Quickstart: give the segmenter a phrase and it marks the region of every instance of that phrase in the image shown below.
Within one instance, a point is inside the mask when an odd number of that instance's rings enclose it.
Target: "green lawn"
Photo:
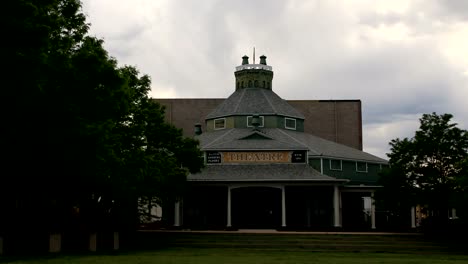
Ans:
[[[11,261],[6,263],[24,264],[40,263],[57,264],[61,263],[82,264],[94,263],[107,264],[142,264],[151,263],[164,264],[168,263],[175,264],[188,264],[192,263],[215,264],[253,264],[292,263],[296,264],[307,263],[319,263],[323,264],[332,263],[354,263],[358,264],[379,263],[468,263],[468,255],[426,254],[368,253],[319,252],[295,251],[265,250],[225,249],[201,248],[203,249],[189,248],[173,248],[142,252],[122,253],[114,255],[61,256],[46,258]]]

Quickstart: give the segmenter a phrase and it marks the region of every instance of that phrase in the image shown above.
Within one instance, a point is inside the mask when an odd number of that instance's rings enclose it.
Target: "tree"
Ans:
[[[390,143],[392,152],[388,153],[390,169],[382,175],[381,182],[384,187],[379,193],[390,207],[395,210],[400,205],[404,205],[404,210],[412,205],[422,205],[428,212],[432,221],[446,223],[448,219],[448,210],[456,205],[454,200],[466,190],[462,182],[466,178],[468,150],[468,132],[457,127],[456,123],[450,122],[453,116],[449,114],[438,115],[434,113],[430,114],[424,114],[420,120],[420,127],[413,138],[393,139]]]
[[[72,226],[78,214],[80,225],[84,224],[88,229],[109,226],[109,222],[131,225],[136,221],[136,202],[139,196],[146,196],[173,199],[182,192],[186,174],[200,170],[203,163],[197,141],[183,137],[180,130],[164,122],[164,109],[149,98],[150,77],[139,74],[138,70],[129,66],[119,67],[116,60],[108,55],[102,45],[104,41],[88,35],[88,28],[78,0],[8,1],[4,18],[7,22],[5,35],[12,36],[2,54],[6,68],[4,75],[5,97],[10,102],[4,111],[2,147],[4,171],[0,177],[0,207],[2,214],[0,225],[0,235],[7,233],[36,230],[45,231],[62,230]]]

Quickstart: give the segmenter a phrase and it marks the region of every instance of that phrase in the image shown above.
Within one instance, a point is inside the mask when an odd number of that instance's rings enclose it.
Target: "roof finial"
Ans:
[[[253,47],[253,64],[255,64],[255,47]]]

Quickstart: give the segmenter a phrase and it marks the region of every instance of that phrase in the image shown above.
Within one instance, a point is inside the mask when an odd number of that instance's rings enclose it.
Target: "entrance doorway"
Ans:
[[[371,200],[370,198],[371,194],[364,192],[342,192],[341,196],[342,198],[342,224],[344,229],[349,230],[367,230],[371,228],[371,210],[370,206]]]
[[[241,188],[236,188],[231,190],[232,204],[232,221],[233,227],[239,228],[256,229],[271,229],[280,227],[281,223],[281,189],[269,187],[243,187]]]

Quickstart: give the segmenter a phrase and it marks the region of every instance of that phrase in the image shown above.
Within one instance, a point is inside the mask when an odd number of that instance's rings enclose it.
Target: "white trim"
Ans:
[[[324,173],[323,166],[323,158],[320,158],[320,165],[321,171],[320,169],[322,175]]]
[[[345,161],[351,161],[353,162],[357,161],[362,162],[366,162],[370,164],[381,164],[387,166],[389,165],[387,161],[384,162],[380,161],[371,160],[361,159],[357,159],[346,157],[335,156],[319,154],[312,155],[314,154],[310,155],[309,154],[309,158],[318,158],[335,159],[339,159]]]
[[[213,129],[216,130],[221,130],[226,128],[226,118],[217,118],[219,119],[214,119],[213,124]],[[221,128],[216,128],[216,121],[218,120],[223,120],[223,127]]]
[[[261,120],[261,125],[257,127],[264,127],[264,116],[258,116]],[[246,123],[247,121],[247,127],[254,127],[251,125],[249,125],[249,118],[251,118],[254,116],[247,116]]]
[[[337,171],[342,171],[342,160],[334,159],[329,159],[330,170]],[[338,169],[332,168],[332,161],[339,161],[340,163],[340,168]]]
[[[356,161],[356,172],[360,172],[367,173],[368,171],[368,163],[366,162],[360,162]],[[364,171],[358,170],[358,163],[364,163],[366,168],[366,170]]]
[[[292,130],[296,130],[297,123],[296,119],[292,118],[289,118],[285,117],[284,120],[285,123],[284,124],[285,128],[288,129]],[[294,127],[288,127],[287,124],[287,120],[293,120],[294,122]]]

